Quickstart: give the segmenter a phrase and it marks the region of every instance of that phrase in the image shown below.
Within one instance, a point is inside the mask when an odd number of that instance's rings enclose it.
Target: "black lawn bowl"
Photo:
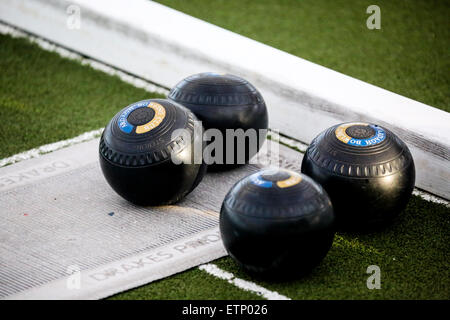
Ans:
[[[217,141],[215,138],[210,137],[210,142],[206,150],[214,150],[210,153],[205,152],[205,158],[211,170],[224,170],[231,169],[248,162],[258,151],[265,141],[268,124],[268,116],[266,106],[263,98],[256,88],[246,80],[236,76],[227,74],[203,73],[187,77],[176,85],[169,93],[168,98],[183,105],[192,111],[202,123],[205,129],[217,129],[222,135],[222,141]],[[232,135],[227,136],[227,129],[233,130],[236,135],[240,135],[239,139]],[[218,142],[222,142],[221,148],[215,148]],[[243,138],[245,142],[239,145],[239,140]],[[209,153],[215,158],[208,157]]]
[[[389,224],[406,206],[414,187],[415,177],[415,169],[412,156],[406,144],[390,131],[377,125],[365,123],[344,123],[329,128],[315,138],[307,150],[302,163],[302,172],[309,176],[322,185],[330,197],[334,208],[338,229],[352,231],[373,231]]]
[[[194,153],[194,122],[197,118],[189,110],[171,101],[160,99],[150,99],[131,104],[116,114],[106,127],[100,140],[99,151],[101,168],[107,181],[114,190],[125,199],[139,205],[159,205],[177,202],[195,188],[201,180],[206,170],[206,165],[196,160]],[[173,133],[178,129],[186,129],[181,133]],[[200,154],[203,146],[200,140]]]
[[[334,217],[332,205],[326,193],[322,187],[306,176],[289,170],[270,168],[261,170],[243,179],[233,186],[226,196],[221,208],[220,219],[220,231],[224,245],[230,256],[247,271],[262,278],[285,280],[302,276],[311,271],[325,257],[331,246],[334,236]]]

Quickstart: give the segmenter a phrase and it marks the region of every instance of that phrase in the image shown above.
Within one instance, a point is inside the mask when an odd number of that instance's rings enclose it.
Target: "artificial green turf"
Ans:
[[[196,17],[316,63],[394,92],[442,109],[450,112],[450,98],[449,94],[450,80],[450,59],[449,55],[450,41],[450,0],[380,0],[375,2],[366,0],[218,0],[211,1],[197,0],[158,0],[158,2]],[[369,16],[366,12],[366,8],[374,3],[381,8],[381,30],[369,30],[366,26],[366,21]],[[244,55],[253,53],[243,52]]]
[[[450,299],[449,253],[450,249],[450,209],[413,197],[406,211],[393,226],[382,232],[365,235],[339,234],[336,238],[333,247],[321,265],[310,275],[300,280],[282,283],[264,282],[258,281],[243,273],[230,258],[219,259],[214,263],[242,278],[253,280],[266,287],[292,298],[305,299],[355,298],[368,299],[386,298],[391,299]],[[2,147],[0,158],[33,147],[74,136],[85,131],[104,126],[117,111],[129,103],[155,95],[122,82],[118,78],[109,76],[73,61],[61,58],[55,54],[44,51],[22,39],[13,39],[7,36],[0,36],[0,103],[0,140]],[[259,297],[239,289],[198,269],[194,269],[112,297],[114,299],[252,299]],[[369,275],[365,273],[367,266],[376,263],[381,269],[382,290],[369,290],[364,286]]]
[[[104,127],[113,116],[121,109],[133,102],[159,96],[121,81],[118,77],[112,77],[104,73],[82,65],[80,62],[61,58],[58,54],[42,50],[35,45],[23,39],[14,39],[8,36],[0,35],[0,145],[0,158],[33,148],[41,145],[73,137],[87,131]]]

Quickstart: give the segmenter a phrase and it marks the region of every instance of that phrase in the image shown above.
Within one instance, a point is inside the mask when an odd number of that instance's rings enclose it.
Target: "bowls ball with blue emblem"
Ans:
[[[201,155],[204,145],[194,133],[194,123],[197,119],[192,112],[175,102],[162,99],[150,99],[133,103],[117,113],[107,125],[101,137],[99,147],[99,154],[101,169],[108,183],[120,196],[133,203],[140,205],[158,205],[169,204],[179,201],[196,187],[201,180],[206,170],[206,166],[201,159]],[[195,143],[200,144],[195,149]],[[200,153],[200,158],[195,152]]]
[[[406,206],[414,187],[415,179],[415,168],[413,158],[406,144],[391,131],[383,127],[373,124],[361,122],[351,122],[336,125],[329,128],[320,134],[312,141],[305,154],[302,164],[302,172],[309,176],[322,185],[329,195],[335,211],[337,224],[339,229],[351,231],[368,231],[381,228],[391,223]]]
[[[237,182],[228,193],[223,202],[220,214],[220,231],[224,246],[231,257],[247,271],[257,276],[272,278],[290,278],[304,275],[313,269],[325,257],[331,246],[334,236],[334,215],[332,206],[329,198],[321,186],[308,177],[293,171],[276,168],[270,168],[261,170]]]

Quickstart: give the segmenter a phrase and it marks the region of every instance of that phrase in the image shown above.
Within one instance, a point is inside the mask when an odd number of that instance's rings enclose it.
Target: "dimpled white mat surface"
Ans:
[[[229,188],[240,179],[262,166],[251,164],[225,173],[208,173],[198,187],[177,205],[154,207],[138,207],[124,200],[114,192],[106,182],[101,172],[98,161],[98,138],[26,161],[0,168],[0,299],[99,299],[185,270],[225,255],[218,228],[218,220],[221,203]],[[302,154],[280,145],[280,162],[283,167],[300,170]]]

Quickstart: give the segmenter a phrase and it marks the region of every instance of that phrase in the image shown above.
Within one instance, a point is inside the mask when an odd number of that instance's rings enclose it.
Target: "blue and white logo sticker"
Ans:
[[[258,173],[257,175],[253,175],[251,178],[251,182],[256,185],[265,188],[271,188],[273,184],[271,181],[264,180]]]
[[[261,173],[257,173],[251,176],[251,182],[256,185],[265,188],[270,188],[274,186],[274,182],[277,187],[284,189],[291,187],[300,183],[302,179],[300,174],[285,170],[281,170],[287,173],[289,173],[289,177],[283,180],[279,180],[275,182],[269,181],[262,178],[262,175],[267,175],[274,174],[278,173],[278,170],[268,169]]]
[[[118,119],[118,125],[119,129],[126,133],[131,133],[134,128],[134,126],[127,121],[127,119],[130,113],[139,108],[146,107],[147,107],[148,103],[148,101],[143,101],[131,105],[122,112]]]
[[[154,102],[142,101],[144,102],[139,102],[132,105],[123,111],[118,120],[118,126],[123,132],[127,133],[131,133],[135,126],[129,123],[127,119],[131,112],[139,108],[147,107],[152,109],[155,113],[154,117],[151,120],[144,124],[137,126],[135,130],[136,134],[142,134],[150,131],[159,126],[162,122],[166,116],[166,110],[161,104]]]
[[[336,128],[335,133],[336,138],[346,144],[354,146],[359,146],[363,147],[366,146],[370,146],[378,144],[385,140],[386,136],[385,130],[378,126],[366,123],[358,123],[350,123],[342,124]],[[350,136],[345,132],[347,128],[355,125],[366,126],[370,126],[374,130],[375,134],[369,138],[361,139],[354,138]]]

